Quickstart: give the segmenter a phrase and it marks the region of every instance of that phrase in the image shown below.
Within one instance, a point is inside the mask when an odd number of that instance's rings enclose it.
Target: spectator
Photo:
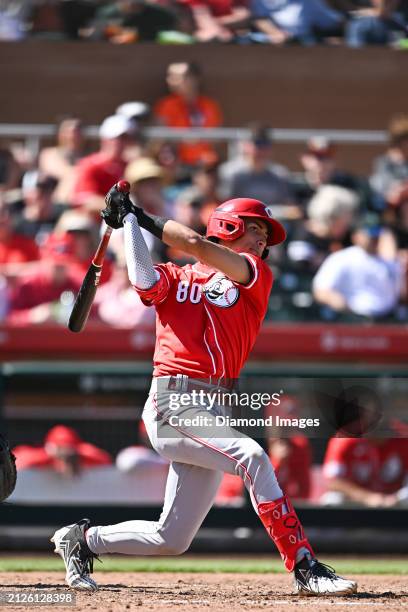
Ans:
[[[161,474],[163,473],[163,467],[166,467],[170,464],[152,448],[143,420],[140,419],[138,429],[138,440],[139,444],[124,448],[118,454],[116,458],[116,466],[120,472],[129,473],[139,470],[149,470],[150,473],[156,470]],[[153,472],[151,477],[154,478]]]
[[[397,206],[408,197],[408,115],[400,114],[395,116],[391,119],[388,132],[389,134],[389,147],[386,153],[375,161],[374,167],[374,171],[370,179],[372,188],[391,206]]]
[[[192,176],[192,185],[184,189],[177,198],[174,205],[174,219],[194,229],[200,233],[204,233],[210,214],[221,202],[218,192],[218,183],[217,178],[218,162],[214,158],[207,161],[203,160],[194,170]]]
[[[127,167],[124,175],[131,185],[131,194],[139,205],[148,212],[158,215],[163,215],[165,205],[162,193],[162,171],[159,165],[152,159],[147,157],[143,157],[130,163]]]
[[[328,139],[320,137],[316,137],[308,140],[306,151],[302,154],[300,160],[305,173],[294,177],[293,185],[296,201],[303,207],[322,185],[336,185],[354,191],[360,198],[362,208],[382,208],[382,203],[378,205],[373,199],[368,182],[338,168],[336,157],[336,150],[334,146]]]
[[[22,174],[20,166],[9,148],[3,145],[0,149],[0,192],[14,189],[18,187]]]
[[[78,270],[81,275],[85,275],[96,249],[98,241],[97,227],[89,214],[84,211],[78,210],[68,210],[62,214],[57,223],[54,230],[45,243],[42,250],[42,257],[51,259],[56,255],[64,253],[71,258],[71,263]],[[112,271],[112,263],[108,255],[105,259],[101,274],[100,283],[102,284],[110,278]]]
[[[127,163],[139,158],[144,154],[145,141],[141,131],[147,127],[150,117],[150,106],[144,102],[138,101],[134,101],[132,102],[126,102],[117,107],[115,113],[125,117],[133,123],[133,130],[127,146],[123,152],[123,156]]]
[[[167,70],[167,84],[170,91],[169,95],[158,101],[154,108],[154,114],[158,122],[169,127],[187,128],[200,127],[219,127],[222,123],[222,115],[218,105],[213,99],[201,93],[201,71],[198,65],[192,62],[171,63]],[[205,141],[200,140],[200,142],[181,143],[178,150],[181,162],[192,167],[197,164],[203,156],[214,153],[213,147]]]
[[[98,3],[87,0],[65,0],[59,4],[59,10],[62,21],[63,30],[66,37],[71,40],[78,40],[81,34],[86,28],[88,24],[93,18],[98,7]]]
[[[31,15],[34,3],[30,0],[7,0],[0,5],[0,41],[19,41],[25,39],[27,35],[27,23]]]
[[[131,195],[136,204],[140,206],[146,211],[155,215],[163,216],[165,213],[165,203],[162,188],[162,170],[158,164],[152,159],[147,157],[142,157],[129,164],[127,167],[124,175],[131,185]],[[156,257],[160,260],[164,252],[164,247],[162,242],[155,238],[145,230],[141,230],[144,236],[147,244]]]
[[[129,137],[135,129],[132,121],[122,115],[113,115],[105,119],[99,128],[100,146],[99,151],[82,159],[77,166],[77,175],[74,190],[73,201],[75,205],[80,206],[96,214],[103,208],[105,195],[114,184],[123,177],[126,165],[124,157],[124,152],[129,142]]]
[[[289,173],[287,169],[274,163],[272,159],[273,148],[268,127],[260,125],[252,125],[249,138],[242,143],[243,158],[234,159],[221,165],[219,173],[220,181],[220,194],[222,199],[227,199],[239,197],[247,197],[259,199],[269,205],[289,204],[292,200],[292,195],[290,187]]]
[[[9,305],[10,289],[6,277],[0,274],[0,322],[4,321],[8,313],[9,309]]]
[[[391,507],[408,500],[408,454],[406,440],[402,438],[387,438],[383,439],[369,438],[334,438],[330,439],[324,460],[323,471],[328,491],[322,498],[322,502],[328,504],[340,504],[346,502],[353,502],[372,507]]]
[[[54,199],[57,203],[68,205],[72,203],[73,190],[76,177],[76,165],[85,153],[85,147],[83,131],[81,120],[77,118],[67,118],[60,122],[58,129],[56,146],[44,148],[40,153],[38,162],[39,170],[46,175],[53,176],[59,181],[54,193]]]
[[[308,220],[296,227],[287,245],[287,252],[288,262],[300,270],[315,273],[328,255],[346,247],[350,246],[350,232],[358,209],[359,201],[355,193],[344,188],[332,185],[325,185],[320,187],[309,203],[308,210]]]
[[[22,188],[23,200],[21,204],[20,210],[15,211],[15,229],[16,233],[24,235],[36,240],[37,244],[41,246],[53,229],[58,219],[62,212],[62,208],[54,203],[53,198],[53,194],[58,182],[53,176],[45,175],[36,171],[25,173]]]
[[[82,273],[72,264],[72,258],[69,254],[62,252],[55,252],[52,259],[48,261],[43,260],[35,269],[30,271],[25,275],[17,279],[11,293],[10,304],[10,310],[7,321],[13,324],[24,325],[50,323],[59,323],[65,325],[73,304],[74,296],[79,290],[83,277]]]
[[[12,226],[12,220],[8,206],[4,202],[0,194],[0,264],[4,271],[10,263],[14,268],[16,263],[19,269],[23,263],[34,261],[39,259],[39,250],[37,245],[33,239],[23,235],[16,234]]]
[[[52,41],[59,41],[65,39],[64,29],[60,7],[62,3],[51,0],[41,0],[41,2],[32,2],[32,12],[30,20],[30,37],[35,37],[36,39],[40,39]]]
[[[361,9],[352,13],[352,18],[347,25],[345,35],[346,43],[351,47],[361,47],[365,45],[386,45],[392,43],[401,38],[405,38],[407,31],[407,25],[402,14],[397,12],[400,4],[400,0],[370,0],[369,7]]]
[[[234,37],[235,31],[249,25],[249,20],[250,14],[247,0],[179,0],[182,4],[187,5],[190,9],[193,17],[195,29],[194,34],[196,40],[202,42],[215,41],[230,42]]]
[[[252,0],[251,5],[252,16],[254,25],[263,36],[257,40],[278,45],[293,41],[305,44],[315,44],[324,36],[338,35],[342,28],[343,18],[341,14],[330,8],[324,0],[282,0],[278,2],[274,0]]]
[[[312,459],[310,443],[306,437],[300,434],[286,437],[268,438],[268,451],[269,457],[281,486],[287,495],[297,499],[306,499],[310,497],[311,485],[311,469]]]
[[[43,446],[37,447],[25,445],[18,446],[13,449],[16,459],[17,470],[32,469],[52,469],[62,476],[67,477],[79,476],[82,470],[112,464],[112,459],[107,452],[89,443],[82,441],[75,429],[62,425],[56,425],[48,431]]]
[[[176,15],[170,8],[147,0],[119,0],[102,5],[97,10],[94,18],[86,32],[86,36],[94,40],[108,40],[113,43],[122,44],[150,41],[155,41],[160,32],[174,30],[176,26]]]
[[[366,216],[355,229],[352,235],[353,246],[341,250],[330,255],[323,263],[313,281],[313,290],[315,299],[328,307],[335,313],[345,313],[349,312],[361,318],[380,320],[385,318],[393,313],[399,300],[401,287],[401,266],[394,253],[387,259],[379,253],[380,237],[383,231],[376,218]]]
[[[164,198],[163,181],[163,170],[152,158],[144,157],[133,162],[126,168],[125,177],[131,185],[131,195],[133,200],[144,209],[156,215],[162,216],[166,214],[167,202]],[[163,259],[175,254],[183,256],[180,252],[164,246],[162,242],[153,237],[150,233],[143,229],[142,230],[145,240],[154,258],[159,261],[163,261]],[[197,208],[192,215],[188,206],[180,205],[178,213],[186,213],[188,220],[193,223],[198,220],[199,214]],[[177,205],[172,214],[177,215]],[[178,221],[182,217],[178,215]]]

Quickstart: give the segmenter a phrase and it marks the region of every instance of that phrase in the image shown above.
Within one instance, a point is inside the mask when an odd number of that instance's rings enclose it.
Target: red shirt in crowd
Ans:
[[[197,378],[207,378],[211,377],[233,379],[237,378],[254,344],[266,312],[273,279],[271,270],[260,257],[245,253],[254,275],[246,286],[233,282],[223,274],[200,263],[180,267],[173,263],[161,264],[156,267],[160,274],[160,280],[150,290],[137,291],[146,305],[156,305],[156,345],[154,357],[154,376],[182,374]]]
[[[111,188],[113,184],[123,178],[124,173],[126,166],[126,162],[120,158],[114,159],[107,158],[103,152],[98,152],[83,158],[78,164],[77,169],[77,178],[74,189],[73,200],[75,205],[82,205],[87,198],[94,195],[99,195],[104,197]]]
[[[312,455],[309,440],[304,436],[300,435],[296,435],[284,440],[291,445],[288,457],[282,460],[278,459],[270,454],[270,459],[273,466],[279,483],[281,487],[289,497],[306,499],[310,496],[311,484],[311,479]]]
[[[61,460],[52,453],[52,446],[62,448],[66,448],[72,450],[77,455],[80,468],[108,465],[112,464],[112,460],[109,453],[89,443],[82,441],[75,431],[68,427],[57,425],[50,430],[46,437],[44,447],[36,447],[25,445],[18,446],[13,449],[16,459],[16,463],[17,469],[44,469],[49,468],[58,470]]]
[[[10,312],[8,316],[8,322],[19,324],[27,324],[30,320],[30,310],[37,306],[54,302],[58,303],[63,292],[70,291],[74,294],[78,292],[83,278],[82,273],[79,269],[67,269],[65,278],[61,279],[61,282],[56,283],[52,275],[52,271],[43,265],[40,269],[18,279],[11,293],[10,308]]]
[[[408,446],[405,438],[391,438],[382,440],[378,443],[369,439],[351,438],[332,438],[328,444],[323,467],[323,473],[326,479],[341,478],[348,480],[356,485],[378,493],[389,494],[397,492],[403,485],[408,473]]]
[[[26,236],[14,234],[6,242],[0,242],[0,264],[19,263],[23,263],[38,260],[39,258],[39,250],[34,240]]]
[[[230,15],[235,7],[247,7],[248,5],[247,0],[179,0],[180,3],[192,7],[207,6],[205,7],[209,8],[212,14],[217,17],[221,17],[226,15]]]

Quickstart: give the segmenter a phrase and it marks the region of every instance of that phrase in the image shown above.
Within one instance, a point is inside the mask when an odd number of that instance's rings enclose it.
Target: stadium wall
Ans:
[[[164,70],[170,61],[195,60],[203,67],[205,92],[218,99],[224,111],[226,126],[242,126],[255,118],[276,127],[358,129],[384,129],[392,113],[404,110],[408,92],[408,80],[402,76],[408,73],[408,55],[388,49],[374,49],[356,50],[339,47],[310,48],[292,47],[277,49],[266,46],[231,46],[212,44],[189,46],[170,46],[150,45],[118,46],[101,43],[80,44],[76,43],[30,41],[22,44],[0,43],[0,74],[3,85],[0,92],[0,105],[3,123],[50,123],[65,114],[77,114],[89,123],[96,123],[113,112],[117,105],[127,100],[142,100],[152,103],[165,93]],[[340,150],[342,164],[363,172],[368,171],[373,155],[381,151],[381,147],[370,145],[344,146]],[[293,145],[279,145],[279,160],[293,167],[299,148]]]

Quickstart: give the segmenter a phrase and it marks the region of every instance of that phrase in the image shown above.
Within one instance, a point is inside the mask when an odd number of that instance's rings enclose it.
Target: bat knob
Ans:
[[[119,192],[127,194],[130,190],[130,186],[129,182],[124,180],[120,180],[116,185],[116,187]]]

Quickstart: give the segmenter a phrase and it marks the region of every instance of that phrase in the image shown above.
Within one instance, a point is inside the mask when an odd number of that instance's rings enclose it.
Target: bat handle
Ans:
[[[113,231],[111,227],[107,226],[101,239],[93,259],[92,262],[94,266],[100,267],[102,266],[108,245],[110,237]]]

